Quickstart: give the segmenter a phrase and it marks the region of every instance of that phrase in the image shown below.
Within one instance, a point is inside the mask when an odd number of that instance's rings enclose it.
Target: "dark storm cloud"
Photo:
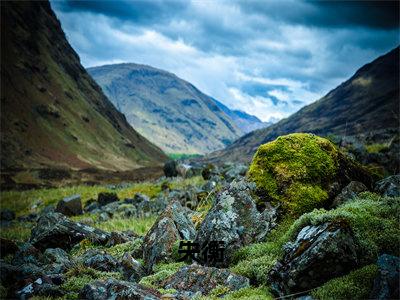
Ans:
[[[289,0],[285,1],[239,1],[237,2],[243,10],[251,13],[262,14],[280,21],[287,23],[291,23],[300,24],[308,26],[327,27],[343,27],[354,26],[383,29],[393,29],[399,27],[399,1],[324,1],[308,1]]]
[[[53,2],[58,9],[65,12],[90,12],[96,14],[100,14],[111,17],[130,22],[147,24],[154,21],[159,22],[170,18],[175,14],[185,9],[189,2],[172,0],[165,1],[157,0],[147,1],[149,0],[138,0],[98,1],[66,0],[68,1],[57,1]]]
[[[199,89],[235,109],[241,109],[264,120],[286,117],[303,106],[317,99],[352,75],[359,67],[399,45],[399,3],[384,1],[303,1],[298,0],[272,1],[204,1],[174,0],[66,1],[58,0],[51,2],[70,42],[78,53],[85,67],[122,62],[134,62],[147,64],[170,71],[196,85]]]

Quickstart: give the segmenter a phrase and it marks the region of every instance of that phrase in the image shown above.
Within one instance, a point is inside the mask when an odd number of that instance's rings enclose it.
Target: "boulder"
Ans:
[[[178,174],[176,167],[177,166],[176,161],[172,160],[170,160],[165,163],[163,168],[165,176],[168,177],[176,177]]]
[[[194,170],[193,169],[191,165],[181,163],[176,166],[176,168],[178,175],[184,178],[189,178],[194,176],[195,174]]]
[[[249,168],[244,165],[240,164],[231,164],[226,167],[224,171],[223,169],[223,175],[226,180],[231,181],[239,177],[240,176],[245,176],[247,172],[248,169]]]
[[[63,273],[67,270],[72,266],[69,256],[63,249],[57,248],[50,248],[46,249],[43,256],[44,256],[44,263],[48,265],[45,266],[46,274],[58,274]]]
[[[113,193],[109,193],[103,192],[98,194],[98,203],[100,206],[104,206],[113,202],[119,201],[117,194]]]
[[[34,296],[49,297],[53,298],[54,297],[61,297],[65,295],[65,292],[61,288],[54,284],[52,280],[46,276],[38,278],[33,282],[27,285],[17,292],[16,295],[21,299],[28,299]]]
[[[154,300],[161,299],[161,294],[157,291],[153,289],[145,287],[141,285],[134,283],[112,279],[106,280],[100,280],[94,281],[89,284],[85,285],[79,295],[79,299],[96,300],[119,299],[137,299]]]
[[[315,226],[306,226],[299,232],[295,241],[287,243],[284,247],[284,256],[282,260],[278,261],[269,274],[269,281],[273,290],[277,295],[281,296],[304,291],[320,286],[329,280],[346,274],[358,266],[358,259],[356,251],[356,245],[350,228],[345,222],[328,222],[321,225]]]
[[[145,270],[140,262],[136,260],[127,252],[126,252],[121,259],[120,264],[125,277],[127,280],[135,282],[139,282],[142,277],[145,276]]]
[[[400,299],[399,287],[400,277],[400,258],[386,254],[382,254],[378,259],[377,263],[379,270],[378,276],[374,281],[374,286],[369,299]]]
[[[400,175],[392,175],[377,182],[375,186],[375,191],[379,193],[384,196],[395,197],[399,197],[400,195]]]
[[[42,253],[35,247],[30,243],[25,243],[20,246],[18,250],[15,254],[12,261],[12,264],[18,266],[28,264],[40,265],[44,258]]]
[[[351,181],[360,181],[370,189],[372,185],[372,178],[368,171],[342,153],[329,140],[311,134],[301,133],[296,133],[279,137],[275,140],[259,147],[250,166],[248,173],[248,178],[257,184],[257,193],[259,197],[258,204],[260,206],[268,202],[274,205],[280,204],[284,213],[289,214],[295,217],[318,208],[330,206],[337,193]]]
[[[343,188],[341,192],[335,197],[331,206],[333,208],[337,207],[342,204],[354,198],[360,193],[366,191],[368,191],[368,189],[363,183],[356,181],[351,181],[347,186]]]
[[[193,293],[201,292],[202,295],[208,295],[212,289],[222,285],[228,288],[229,291],[234,291],[243,288],[249,287],[249,279],[245,277],[232,273],[226,269],[220,269],[212,267],[206,267],[194,264],[183,267],[174,274],[166,279],[161,285],[166,289],[177,289],[179,292],[184,291]]]
[[[86,266],[100,271],[109,272],[117,272],[119,268],[119,264],[117,260],[112,256],[103,251],[95,249],[91,249],[86,252],[85,253],[80,259],[83,263]]]
[[[32,233],[30,239],[30,243],[35,247],[42,250],[49,248],[54,248],[71,249],[76,244],[85,238],[100,244],[105,244],[108,240],[111,234],[81,223],[71,221],[63,215],[59,213],[50,213],[40,217],[36,226],[32,229]]]
[[[143,246],[143,254],[146,267],[149,272],[152,270],[154,264],[163,261],[168,261],[172,256],[174,243],[179,240],[193,240],[195,236],[195,230],[192,222],[179,202],[175,201],[168,205],[164,212],[160,215],[152,227],[145,236]]]
[[[63,214],[67,216],[72,216],[79,215],[83,214],[82,206],[81,197],[80,195],[74,195],[72,196],[63,198],[63,199],[59,201],[55,210],[55,211]]]
[[[220,241],[225,243],[225,252],[224,261],[220,263],[224,266],[228,264],[231,254],[236,250],[251,243],[264,241],[266,236],[275,225],[276,217],[276,211],[272,207],[266,208],[262,214],[257,210],[255,202],[251,195],[255,188],[255,184],[247,182],[244,178],[233,181],[226,190],[217,195],[217,197],[212,207],[208,212],[198,229],[195,241],[205,249],[210,241]]]

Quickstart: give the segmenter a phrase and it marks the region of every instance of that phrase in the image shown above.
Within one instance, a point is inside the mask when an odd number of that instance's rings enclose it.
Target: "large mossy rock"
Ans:
[[[259,200],[258,204],[261,205],[266,202],[270,202],[275,205],[280,204],[286,212],[296,216],[320,207],[328,206],[341,189],[351,181],[356,180],[363,183],[370,188],[372,184],[372,178],[366,170],[343,154],[328,140],[312,134],[302,133],[297,133],[279,137],[275,140],[259,147],[254,157],[248,172],[248,178],[256,183]]]

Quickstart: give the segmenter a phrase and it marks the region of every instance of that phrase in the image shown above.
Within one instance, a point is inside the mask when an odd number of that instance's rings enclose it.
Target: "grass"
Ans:
[[[373,143],[375,144],[370,144],[365,146],[366,149],[368,153],[378,153],[389,148],[389,145],[386,143]]]
[[[372,290],[374,279],[378,273],[378,268],[376,265],[372,264],[359,269],[352,272],[347,275],[329,281],[322,286],[318,288],[311,293],[312,297],[319,300],[347,299],[368,299],[370,291]]]
[[[178,153],[171,153],[167,154],[170,159],[177,160],[182,159],[186,159],[198,157],[202,156],[199,154],[194,154]]]
[[[108,232],[115,231],[122,231],[131,230],[140,235],[145,235],[154,223],[157,217],[155,216],[149,216],[151,217],[136,218],[116,219],[114,218],[104,222],[100,222],[94,226],[98,228]]]
[[[137,193],[142,193],[152,198],[156,196],[162,191],[161,187],[161,183],[148,182],[136,183],[128,187],[114,190],[105,186],[100,185],[92,186],[83,185],[58,188],[27,190],[29,191],[4,191],[0,192],[0,203],[1,209],[10,209],[16,212],[17,216],[32,212],[36,212],[48,205],[55,204],[60,200],[65,197],[77,194],[81,195],[83,205],[90,199],[97,199],[98,194],[101,192],[113,192],[117,194],[120,199],[131,198]],[[204,184],[204,179],[200,176],[185,179],[179,178],[170,180],[170,188],[181,189],[190,186],[196,186]]]

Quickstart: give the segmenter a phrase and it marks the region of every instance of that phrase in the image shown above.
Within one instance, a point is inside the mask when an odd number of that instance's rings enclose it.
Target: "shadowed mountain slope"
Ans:
[[[78,56],[67,41],[60,25],[48,2],[37,1],[27,2],[10,1],[1,3],[1,169],[60,168],[75,169],[94,168],[106,170],[126,170],[161,164],[167,157],[162,151],[139,134],[129,125],[125,118],[104,95],[100,88],[81,65]]]

